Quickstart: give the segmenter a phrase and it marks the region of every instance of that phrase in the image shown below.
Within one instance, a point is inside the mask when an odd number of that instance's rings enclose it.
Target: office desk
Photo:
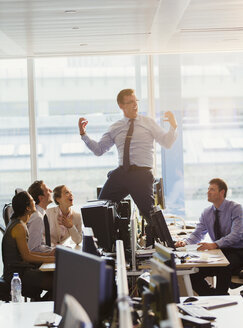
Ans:
[[[221,299],[236,301],[238,302],[238,304],[230,306],[223,307],[216,309],[210,310],[211,313],[216,316],[216,320],[212,321],[213,327],[218,328],[239,328],[243,326],[242,321],[243,321],[242,317],[243,309],[243,298],[240,296],[234,296],[229,295],[225,296],[205,296],[197,297],[199,301],[198,302],[200,306],[200,302],[205,301],[206,302],[216,298]],[[182,303],[185,298],[186,297],[182,297],[181,296],[180,300]],[[197,301],[193,303],[197,304]]]
[[[213,260],[213,256],[215,256],[215,261],[211,262],[190,262],[180,263],[180,259],[176,259],[176,265],[177,269],[186,269],[195,267],[199,268],[200,267],[216,267],[227,266],[229,263],[223,253],[220,249],[213,249],[215,250],[201,251],[189,251],[184,253],[189,253],[194,254],[200,256],[200,258],[204,259],[209,258],[212,256],[212,260]],[[179,252],[175,251],[175,254],[179,254],[179,256],[181,252]],[[220,260],[217,259],[220,258]]]
[[[192,262],[180,263],[180,259],[176,259],[176,265],[178,278],[180,289],[180,294],[184,296],[191,296],[193,295],[193,291],[190,278],[190,274],[196,273],[199,270],[196,268],[205,267],[220,267],[227,266],[229,263],[223,253],[220,249],[213,249],[215,250],[201,251],[190,251],[187,253],[191,253],[199,256],[206,259],[206,257],[210,258],[210,256],[216,256],[215,261],[211,262]],[[179,254],[182,252],[174,252]]]
[[[31,328],[35,327],[34,323],[36,319],[41,312],[49,312],[53,311],[53,302],[28,302],[26,303],[19,303],[15,304],[11,303],[0,303],[0,327],[15,328]],[[242,296],[228,296],[211,296],[213,297],[204,296],[198,297],[199,303],[202,301],[210,301],[210,299],[218,298],[223,299],[230,300],[239,302],[238,304],[230,306],[220,308],[209,311],[216,316],[216,320],[212,322],[215,328],[240,328],[242,325],[243,301]],[[179,299],[183,302],[185,298],[184,296]]]
[[[10,328],[34,328],[34,323],[39,314],[43,312],[52,312],[54,307],[54,302],[23,302],[21,303],[0,303],[0,327],[5,328],[3,327]]]
[[[82,249],[82,245],[80,244],[76,244],[72,241],[71,237],[69,238],[64,242],[63,246],[64,246],[77,250],[81,251]],[[55,271],[55,263],[43,263],[39,268],[40,271]]]

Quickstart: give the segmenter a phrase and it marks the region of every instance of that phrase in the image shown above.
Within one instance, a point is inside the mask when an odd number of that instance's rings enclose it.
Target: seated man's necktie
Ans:
[[[130,119],[130,125],[126,136],[124,148],[123,159],[123,166],[124,170],[128,171],[130,164],[130,160],[129,156],[130,148],[130,144],[133,133],[134,127],[134,119]]]
[[[219,218],[219,211],[217,208],[215,211],[215,217],[214,228],[215,240],[217,240],[221,238],[221,232]]]
[[[44,219],[45,233],[45,238],[46,244],[47,246],[51,246],[50,228],[48,218],[46,214],[45,213],[44,217],[43,221]]]

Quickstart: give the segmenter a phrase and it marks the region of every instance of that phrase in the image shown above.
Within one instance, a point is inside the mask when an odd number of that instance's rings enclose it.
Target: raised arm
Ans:
[[[174,128],[175,130],[177,127],[177,122],[174,115],[171,111],[167,111],[166,113],[165,111],[164,117],[164,121],[165,121],[169,122],[170,126]]]
[[[81,117],[79,120],[78,124],[81,137],[83,135],[85,135],[86,131],[86,127],[88,123],[88,120],[85,118]]]
[[[97,156],[101,156],[102,155],[111,148],[114,144],[114,140],[112,139],[110,134],[109,131],[104,134],[98,142],[90,138],[86,133],[86,126],[88,123],[88,121],[84,118],[83,117],[79,119],[79,124],[78,122],[80,134],[82,139],[85,143],[88,148]]]
[[[155,121],[151,119],[152,129],[153,136],[156,141],[157,142],[162,146],[166,148],[170,148],[173,144],[175,141],[177,137],[177,123],[175,118],[172,112],[169,111],[165,113],[164,118],[163,120],[169,122],[170,126],[169,130],[167,131],[162,127],[158,125]]]

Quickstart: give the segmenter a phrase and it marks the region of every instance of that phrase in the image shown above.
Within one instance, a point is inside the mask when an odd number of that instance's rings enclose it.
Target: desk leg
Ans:
[[[180,296],[193,296],[194,294],[192,287],[190,278],[190,274],[192,274],[198,272],[198,270],[197,268],[193,268],[189,270],[177,270],[178,281],[180,292]]]

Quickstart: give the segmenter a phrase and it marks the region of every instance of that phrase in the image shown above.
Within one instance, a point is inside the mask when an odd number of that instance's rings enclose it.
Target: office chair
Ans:
[[[78,301],[72,296],[68,294],[66,294],[63,301],[61,313],[62,317],[63,317],[59,327],[64,328],[92,328],[93,326],[91,321],[88,315],[84,309]]]
[[[7,302],[9,302],[11,299],[10,288],[10,284],[6,281],[5,281],[3,277],[4,276],[0,277],[0,300]],[[39,301],[40,299],[40,295],[42,291],[43,290],[35,291],[34,291],[30,288],[24,288],[23,286],[22,294],[25,299],[26,302],[28,297],[29,298],[33,301]],[[6,229],[1,223],[0,226],[0,231],[4,234]],[[21,264],[17,267],[29,266],[32,267],[32,265],[30,264]]]
[[[12,203],[8,203],[4,205],[2,214],[5,225],[7,227],[8,224],[11,217],[13,213]],[[24,190],[21,188],[16,188],[15,191],[15,195]]]
[[[13,204],[9,203],[4,205],[2,214],[5,225],[7,227],[8,224],[11,217],[13,213],[13,210],[12,205]]]
[[[10,295],[10,291],[8,283],[2,278],[4,277],[0,277],[0,300],[2,301],[9,302],[11,298]],[[1,231],[3,235],[5,231],[5,227],[1,224],[0,225],[0,231]]]
[[[11,288],[10,284],[2,277],[0,277],[0,300],[7,302],[9,302],[11,299]],[[22,295],[24,298],[25,302],[27,302],[27,298],[28,298],[32,301],[40,301],[41,299],[40,295],[42,291],[41,289],[39,292],[35,292],[30,289],[32,288],[25,288],[23,287],[22,291]]]
[[[0,225],[0,230],[2,233],[3,235],[6,229],[1,223]]]
[[[240,275],[235,275],[231,276],[231,281],[230,288],[233,289],[240,287],[242,284],[243,286],[243,270],[241,270],[239,274]],[[242,297],[243,295],[243,291],[239,294],[241,294]]]

